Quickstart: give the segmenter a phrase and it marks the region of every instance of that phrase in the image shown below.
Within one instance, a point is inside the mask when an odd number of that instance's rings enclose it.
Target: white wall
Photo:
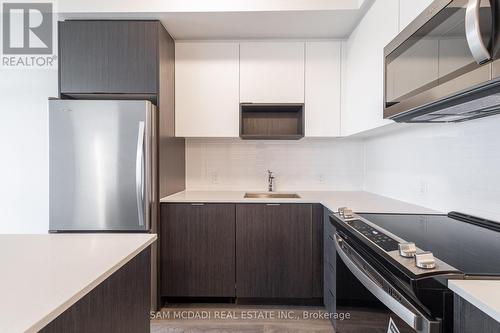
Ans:
[[[276,174],[276,190],[281,191],[312,190],[361,190],[363,178],[363,142],[341,139],[304,139],[297,141],[243,141],[239,139],[187,139],[186,147],[187,169],[187,190],[250,190],[265,191],[267,184],[267,169],[271,169]]]
[[[6,69],[0,71],[0,178],[1,182],[0,189],[0,233],[46,233],[48,229],[48,124],[47,101],[49,96],[57,96],[57,69]]]
[[[358,133],[391,123],[391,121],[383,118],[383,85],[384,59],[383,48],[397,35],[399,28],[399,0],[385,0],[383,1],[375,1],[369,10],[349,37],[343,44],[342,49],[343,56],[342,61],[342,88],[341,107],[342,111],[341,124],[341,135],[350,135]]]
[[[365,190],[446,212],[455,210],[500,221],[500,115],[457,124],[414,125],[386,135],[370,139],[365,142]]]

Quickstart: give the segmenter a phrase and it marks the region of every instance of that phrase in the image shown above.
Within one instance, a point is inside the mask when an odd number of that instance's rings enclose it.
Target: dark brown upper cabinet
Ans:
[[[154,95],[159,92],[160,44],[163,39],[164,29],[159,21],[112,21],[108,20],[100,21],[71,20],[59,22],[59,64],[60,94],[68,96],[77,96],[87,94],[129,94]]]

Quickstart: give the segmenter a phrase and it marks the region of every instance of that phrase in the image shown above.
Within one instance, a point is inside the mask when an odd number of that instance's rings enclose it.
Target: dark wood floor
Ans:
[[[320,314],[326,313],[323,307],[275,306],[257,306],[218,304],[181,304],[163,308],[156,318],[151,321],[151,333],[335,333],[329,319],[317,318]]]

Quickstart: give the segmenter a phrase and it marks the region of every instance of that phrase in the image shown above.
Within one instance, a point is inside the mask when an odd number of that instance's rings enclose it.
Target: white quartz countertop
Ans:
[[[448,280],[448,287],[458,295],[500,323],[500,280]]]
[[[0,235],[0,332],[16,333],[21,332],[37,332],[67,309],[156,240],[156,234],[48,234],[46,235]]]
[[[291,191],[286,193],[296,193],[301,197],[297,199],[269,199],[265,198],[253,199],[244,198],[245,191],[188,191],[181,192],[162,198],[160,202],[181,203],[199,203],[203,202],[208,203],[309,203],[320,203],[332,211],[336,211],[341,207],[350,207],[354,212],[363,213],[399,213],[432,214],[439,213],[437,211],[401,201],[363,191]]]

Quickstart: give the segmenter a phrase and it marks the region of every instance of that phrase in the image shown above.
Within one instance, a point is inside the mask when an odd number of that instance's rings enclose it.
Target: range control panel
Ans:
[[[345,231],[349,233],[348,239],[351,235],[356,238],[369,241],[385,252],[384,254],[378,253],[383,258],[389,258],[392,260],[390,264],[399,263],[401,268],[412,274],[411,276],[417,276],[431,272],[445,272],[448,274],[455,274],[457,279],[463,278],[463,274],[455,268],[434,257],[432,253],[418,248],[415,243],[408,242],[387,231],[385,233],[383,228],[373,224],[370,220],[356,214],[350,209],[346,207],[340,207],[337,214],[330,215],[330,220],[333,224],[346,229]]]
[[[358,231],[371,241],[387,252],[391,251],[398,250],[398,242],[392,238],[384,234],[367,224],[360,220],[356,219],[346,221],[346,223]]]

